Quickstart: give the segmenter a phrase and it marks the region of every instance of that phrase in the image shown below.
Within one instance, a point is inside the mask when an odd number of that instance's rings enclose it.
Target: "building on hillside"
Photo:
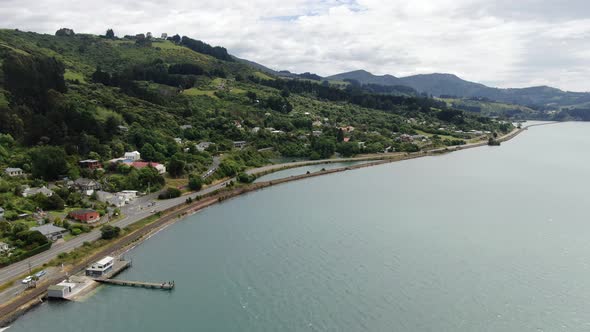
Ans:
[[[358,142],[358,145],[359,149],[364,149],[365,147],[365,142]]]
[[[158,171],[159,174],[163,174],[166,173],[166,168],[164,165],[154,162],[135,161],[131,163],[126,163],[131,167],[133,167],[137,169],[141,169],[150,166],[154,168]]]
[[[137,161],[141,160],[141,156],[140,152],[136,151],[131,151],[133,152],[125,152],[124,157],[124,159],[133,161]]]
[[[128,132],[129,128],[125,126],[120,125],[116,128],[118,128],[119,132],[126,133],[124,132]]]
[[[181,145],[182,143],[182,139],[177,137],[175,139],[174,137],[174,141],[178,144]]]
[[[352,126],[346,126],[338,128],[341,129],[343,132],[348,133],[352,132],[356,129]]]
[[[202,152],[209,148],[211,146],[216,144],[212,142],[201,142],[196,145],[197,150]]]
[[[89,196],[93,194],[95,190],[100,190],[101,188],[101,184],[96,181],[91,179],[85,178],[78,178],[80,179],[76,179],[73,183],[73,187],[74,187],[79,191]]]
[[[313,122],[312,125],[312,126],[316,127],[320,127],[322,126],[322,122],[318,120],[317,120]]]
[[[0,221],[3,221],[4,219],[5,210],[1,207],[0,208]]]
[[[192,129],[193,128],[192,125],[182,125],[181,124],[180,129],[184,130],[188,129]]]
[[[114,263],[114,258],[110,256],[107,256],[102,259],[96,262],[90,266],[86,269],[86,276],[93,277],[101,277],[107,274],[112,270]]]
[[[4,172],[5,172],[8,176],[13,177],[23,176],[24,174],[23,170],[20,168],[12,168],[8,167],[10,168],[5,168]]]
[[[312,135],[316,137],[318,137],[322,135],[322,131],[317,130],[313,130],[315,131],[312,131]]]
[[[96,191],[96,197],[98,201],[103,202],[111,206],[119,207],[123,207],[127,202],[125,198],[116,194],[111,193],[103,191]]]
[[[246,146],[247,142],[245,141],[235,141],[233,142],[234,148],[241,149],[245,146]]]
[[[168,36],[167,33],[162,33],[161,35],[161,39],[166,40]]]
[[[10,250],[10,246],[7,244],[3,242],[0,242],[0,252],[5,252]]]
[[[51,197],[54,193],[53,191],[44,186],[43,187],[37,188],[31,188],[27,187],[23,190],[22,195],[24,197],[32,197],[38,194],[42,194],[47,197]]]
[[[67,215],[71,218],[82,222],[88,223],[92,223],[97,222],[100,218],[100,216],[98,212],[94,210],[90,209],[80,209],[78,210],[72,211]]]
[[[343,140],[343,142],[349,142],[351,138],[349,137],[344,137]]]
[[[79,166],[84,169],[88,169],[92,170],[97,169],[103,168],[102,167],[101,163],[97,160],[89,159],[85,160],[83,160],[79,161]]]
[[[281,135],[286,133],[282,130],[273,130],[272,129],[271,134],[277,135]]]
[[[43,235],[49,240],[51,241],[55,241],[62,238],[65,233],[67,233],[67,229],[53,225],[54,224],[46,224],[36,227],[32,227],[31,230],[34,231],[38,231]]]
[[[251,132],[254,133],[258,133],[260,131],[260,127],[255,127],[253,128],[252,128]]]

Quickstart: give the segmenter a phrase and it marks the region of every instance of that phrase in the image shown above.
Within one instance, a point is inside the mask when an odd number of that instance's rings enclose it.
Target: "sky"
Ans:
[[[98,1],[76,0],[0,0],[0,27],[53,34],[58,28],[67,27],[83,33],[104,34],[107,28],[113,28],[117,36],[149,32],[157,36],[163,33],[185,35],[212,44],[226,47],[231,54],[262,64],[273,69],[316,73],[323,76],[359,69],[364,69],[378,75],[389,74],[399,77],[427,73],[453,73],[464,79],[503,88],[548,85],[571,91],[590,91],[590,2],[586,0],[374,0],[284,0],[212,1],[190,0],[104,0]]]

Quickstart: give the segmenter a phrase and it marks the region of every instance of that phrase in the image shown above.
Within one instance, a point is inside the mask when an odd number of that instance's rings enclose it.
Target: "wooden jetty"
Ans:
[[[140,287],[145,288],[155,289],[170,290],[174,289],[175,283],[171,282],[155,283],[151,282],[131,281],[125,280],[107,279],[99,278],[94,280],[98,282],[115,285],[122,286]]]

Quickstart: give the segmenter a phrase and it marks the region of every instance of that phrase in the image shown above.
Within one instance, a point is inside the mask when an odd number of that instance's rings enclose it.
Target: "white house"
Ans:
[[[174,137],[174,141],[178,144],[181,145],[182,143],[182,139],[177,137],[175,139]]]
[[[122,196],[126,198],[126,200],[130,201],[131,200],[135,199],[137,197],[138,191],[130,190],[125,190],[118,193],[117,194]]]
[[[9,245],[3,242],[0,242],[0,252],[5,252],[9,250],[10,249]]]
[[[47,292],[47,294],[49,298],[53,298],[64,299],[68,297],[72,292],[77,285],[76,283],[71,283],[66,280],[64,280],[56,285],[52,285],[48,287]]]
[[[131,151],[133,152],[125,152],[124,157],[125,159],[133,161],[137,161],[141,160],[141,157],[140,152],[136,151]]]
[[[312,130],[312,135],[316,137],[318,137],[322,135],[322,131],[314,130],[313,132]]]
[[[215,145],[215,143],[211,142],[201,142],[196,145],[197,150],[202,152],[203,151],[204,151],[212,145]]]
[[[6,167],[5,172],[8,176],[13,177],[22,176],[23,174],[23,170],[20,168],[7,168]]]
[[[34,196],[38,194],[42,194],[46,196],[47,197],[51,197],[54,193],[53,191],[44,186],[40,188],[30,188],[28,187],[23,190],[22,195],[24,197],[30,197]]]
[[[0,221],[4,220],[4,215],[5,211],[1,206],[0,208]]]
[[[99,277],[103,276],[112,270],[114,263],[114,258],[110,256],[106,256],[86,269],[86,276],[95,277]]]
[[[165,174],[166,172],[166,167],[162,164],[153,163],[152,165],[159,173],[160,174]]]
[[[240,149],[244,147],[247,143],[246,141],[235,141],[233,142],[234,148],[236,148]]]

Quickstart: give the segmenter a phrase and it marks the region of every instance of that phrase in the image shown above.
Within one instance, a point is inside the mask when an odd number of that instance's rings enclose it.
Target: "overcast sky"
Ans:
[[[296,72],[310,71],[325,76],[345,71],[365,69],[375,74],[391,74],[397,76],[437,72],[453,73],[465,79],[499,87],[520,87],[538,85],[549,85],[573,91],[590,91],[590,2],[586,0],[360,0],[326,0],[322,1],[294,0],[203,1],[195,0],[105,0],[97,1],[65,0],[0,0],[0,27],[54,34],[59,27],[71,27],[77,32],[102,34],[111,26],[118,36],[150,31],[155,35],[176,33],[226,47],[231,54],[263,64],[274,69],[284,69]]]

